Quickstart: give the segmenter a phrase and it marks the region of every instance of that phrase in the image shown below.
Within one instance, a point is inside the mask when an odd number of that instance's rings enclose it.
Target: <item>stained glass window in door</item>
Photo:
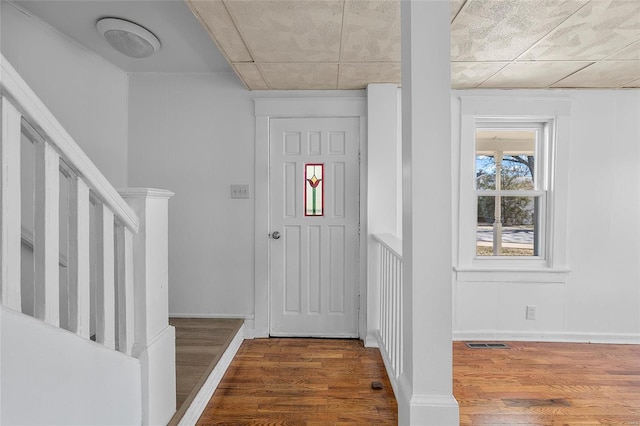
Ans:
[[[305,203],[305,216],[324,216],[324,164],[305,164],[305,191],[304,195]]]

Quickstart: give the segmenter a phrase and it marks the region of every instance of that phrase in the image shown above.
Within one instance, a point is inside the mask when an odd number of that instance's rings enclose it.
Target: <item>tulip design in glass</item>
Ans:
[[[305,216],[324,216],[324,190],[323,192],[324,185],[323,176],[324,168],[324,164],[305,164],[305,192],[304,196],[305,202]]]

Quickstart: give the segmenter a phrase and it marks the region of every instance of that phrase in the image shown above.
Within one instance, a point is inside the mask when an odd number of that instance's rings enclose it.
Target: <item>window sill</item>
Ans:
[[[458,282],[502,282],[525,283],[555,283],[564,284],[571,270],[567,268],[515,268],[493,267],[453,267],[456,274],[456,278]]]

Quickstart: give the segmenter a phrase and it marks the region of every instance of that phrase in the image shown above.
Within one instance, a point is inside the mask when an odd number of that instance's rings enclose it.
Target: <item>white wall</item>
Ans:
[[[567,252],[568,266],[571,270],[565,283],[471,282],[454,282],[454,336],[461,339],[478,338],[516,338],[538,340],[617,342],[640,342],[640,203],[640,90],[511,91],[453,91],[452,147],[457,156],[460,139],[459,125],[460,115],[458,96],[465,95],[500,97],[520,96],[544,97],[552,94],[572,98],[569,163],[558,166],[569,168]],[[537,319],[533,321],[525,319],[525,305],[537,305]],[[454,235],[454,253],[457,253],[457,235]],[[454,155],[455,176],[459,164]],[[559,139],[558,144],[568,143]]]
[[[0,5],[0,37],[2,53],[92,160],[115,187],[126,187],[127,105],[128,77],[124,72],[59,33],[39,20],[18,9],[14,4],[2,1]]]
[[[0,306],[1,343],[0,388],[2,411],[0,415],[0,424],[11,425],[139,425],[141,421],[140,365],[139,361],[68,332]]]
[[[254,271],[254,210],[255,126],[254,97],[284,97],[288,98],[362,96],[362,91],[248,92],[231,72],[205,74],[132,74],[130,78],[129,99],[129,186],[158,187],[173,191],[176,195],[169,201],[169,310],[171,315],[253,318],[255,286]],[[250,199],[230,199],[230,184],[250,184]]]
[[[254,102],[233,73],[183,75],[133,74],[130,79],[129,185],[134,186],[165,188],[176,193],[169,203],[169,311],[173,314],[218,315],[252,315],[254,310],[254,199],[230,199],[230,184],[249,184],[253,192],[254,160]]]

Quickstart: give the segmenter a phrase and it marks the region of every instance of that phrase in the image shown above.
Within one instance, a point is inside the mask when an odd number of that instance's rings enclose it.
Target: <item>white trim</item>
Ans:
[[[571,270],[567,268],[498,268],[500,267],[492,268],[470,267],[468,268],[457,267],[453,269],[456,273],[456,280],[459,282],[492,282],[547,283],[565,283]]]
[[[397,374],[392,367],[392,363],[388,356],[387,352],[381,336],[379,330],[376,330],[372,336],[375,341],[375,345],[370,346],[379,348],[380,354],[383,360],[384,365],[387,373],[388,378],[392,386],[393,391],[397,400],[399,397],[399,382]]]
[[[552,331],[521,331],[484,330],[471,332],[457,331],[453,331],[453,341],[524,341],[528,342],[587,343],[612,344],[640,344],[640,334],[622,333],[595,333]]]
[[[354,117],[360,119],[360,145],[362,160],[360,166],[360,219],[361,223],[360,244],[359,295],[366,295],[367,247],[366,207],[367,198],[366,163],[366,98],[361,94],[348,97],[312,97],[254,98],[256,123],[255,127],[255,159],[254,190],[255,198],[254,211],[255,217],[254,238],[255,294],[254,298],[255,326],[251,337],[268,337],[270,328],[269,323],[269,251],[268,247],[269,229],[269,127],[271,118],[320,117]],[[359,336],[366,332],[366,307],[361,306],[359,317]]]
[[[547,98],[525,97],[511,97],[460,96],[461,106],[458,174],[459,178],[457,215],[458,219],[457,251],[458,257],[455,269],[458,281],[565,282],[569,269],[566,264],[567,211],[566,204],[568,189],[568,167],[561,167],[568,162],[571,101],[567,97]],[[548,164],[544,179],[546,183],[544,190],[527,191],[521,195],[536,195],[540,192],[546,193],[545,212],[542,216],[544,223],[543,259],[536,257],[520,257],[478,258],[475,254],[475,245],[468,237],[476,234],[474,213],[478,193],[473,186],[475,133],[478,120],[493,122],[530,122],[547,123],[547,142],[541,156]]]
[[[263,116],[272,118],[319,117],[357,117],[364,116],[366,111],[366,98],[361,96],[355,97],[326,97],[292,98],[254,98],[255,104],[255,117]]]
[[[178,424],[180,426],[190,426],[195,425],[206,407],[240,347],[244,339],[244,324],[238,331],[228,347],[199,391]]]
[[[458,410],[458,404],[456,400],[453,395],[413,395],[411,399],[410,403],[412,407],[440,407],[449,408],[453,409]]]
[[[454,396],[449,394],[441,395],[414,394],[410,383],[403,373],[398,381],[400,397],[397,397],[399,414],[402,412],[407,416],[406,420],[416,425],[450,425],[459,424],[459,405]]]
[[[244,339],[251,339],[263,337],[267,337],[269,336],[256,335],[255,328],[255,315],[229,314],[191,313],[170,313],[168,318],[194,318],[217,319],[240,319],[244,320],[243,326],[244,330]]]
[[[252,320],[256,317],[253,315],[231,314],[213,314],[205,313],[207,314],[199,313],[196,314],[192,313],[169,313],[169,318],[194,318],[217,319],[237,319]]]
[[[571,98],[563,96],[555,97],[515,96],[514,97],[508,96],[503,97],[474,95],[472,96],[463,95],[458,97],[462,100],[461,115],[469,115],[487,117],[487,116],[500,117],[507,115],[511,118],[516,119],[522,118],[526,120],[535,117],[552,118],[558,116],[568,116],[571,112]]]
[[[151,188],[125,188],[121,189],[118,189],[118,192],[123,199],[134,198],[150,198],[165,199],[169,199],[175,195],[173,192],[167,190]]]

